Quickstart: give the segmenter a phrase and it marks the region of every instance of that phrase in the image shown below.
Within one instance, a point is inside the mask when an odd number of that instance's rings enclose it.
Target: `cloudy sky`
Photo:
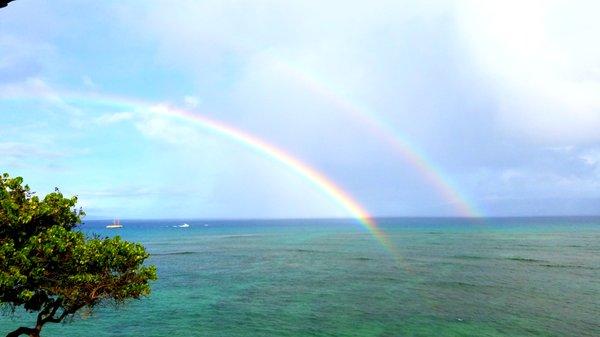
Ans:
[[[205,125],[161,111],[174,108],[205,117],[271,144],[324,176],[374,215],[422,216],[483,215],[553,215],[600,214],[600,26],[597,1],[220,1],[67,1],[17,0],[0,11],[0,170],[24,177],[34,190],[45,193],[57,186],[66,194],[76,194],[90,217],[155,218],[209,218],[349,216],[348,212],[309,179],[294,172],[292,167]]]

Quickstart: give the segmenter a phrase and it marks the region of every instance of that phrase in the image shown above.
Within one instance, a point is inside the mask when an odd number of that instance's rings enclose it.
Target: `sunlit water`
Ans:
[[[118,230],[103,229],[108,222],[89,221],[82,227],[85,231],[108,235],[118,234],[127,239],[142,242],[152,255],[148,262],[158,266],[159,281],[154,282],[152,296],[120,308],[106,307],[98,309],[91,318],[78,318],[66,325],[48,325],[42,333],[46,336],[358,336],[600,336],[600,218],[544,218],[488,219],[475,222],[463,219],[399,219],[379,219],[380,225],[397,247],[398,256],[394,256],[367,231],[351,220],[205,221],[123,221],[125,228]],[[0,317],[0,332],[5,333],[21,325],[31,325],[33,317],[21,314],[14,318]],[[172,227],[185,223],[191,224],[189,228]]]

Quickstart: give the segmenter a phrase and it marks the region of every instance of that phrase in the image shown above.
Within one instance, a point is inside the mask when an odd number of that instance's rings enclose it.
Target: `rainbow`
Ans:
[[[467,197],[460,193],[449,177],[445,176],[442,170],[435,165],[426,155],[399,133],[378,117],[376,113],[354,102],[349,98],[341,94],[324,81],[319,79],[308,71],[281,60],[282,59],[271,59],[276,69],[299,82],[316,95],[326,99],[339,109],[348,113],[357,120],[371,133],[390,146],[395,152],[420,173],[423,178],[434,188],[447,204],[452,205],[461,216],[473,218],[482,217],[481,213]]]
[[[331,200],[359,221],[395,258],[399,259],[396,249],[387,236],[383,233],[367,210],[331,179],[286,151],[258,137],[227,124],[200,114],[177,108],[164,104],[155,104],[127,97],[111,95],[102,95],[95,93],[84,93],[63,92],[49,96],[33,97],[24,97],[32,99],[48,99],[61,104],[95,104],[130,109],[137,111],[146,111],[156,114],[191,122],[214,134],[235,142],[284,166],[299,177],[310,183]],[[16,97],[6,98],[0,96],[0,100],[12,100]]]

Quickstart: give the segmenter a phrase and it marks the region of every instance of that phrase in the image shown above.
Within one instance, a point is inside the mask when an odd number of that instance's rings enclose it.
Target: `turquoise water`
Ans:
[[[400,256],[395,257],[354,220],[198,221],[123,221],[125,228],[117,231],[104,229],[105,222],[89,221],[82,227],[84,231],[110,235],[117,233],[127,239],[142,242],[152,254],[148,262],[158,266],[159,280],[154,283],[152,296],[120,308],[104,307],[97,310],[91,318],[77,318],[67,325],[47,325],[42,336],[361,336],[600,336],[600,218],[521,218],[487,219],[475,222],[464,219],[425,219],[391,218],[378,221],[396,246]],[[0,332],[5,333],[22,324],[31,326],[32,317],[21,314],[14,318],[0,317]],[[184,222],[190,223],[190,228],[174,228]]]

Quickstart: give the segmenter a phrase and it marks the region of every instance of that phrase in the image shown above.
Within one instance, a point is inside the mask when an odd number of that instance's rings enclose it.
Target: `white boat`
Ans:
[[[106,226],[107,229],[116,229],[123,228],[123,227],[122,223],[121,225],[118,219],[115,219],[115,221],[113,223]]]
[[[178,227],[182,228],[186,228],[190,227],[190,225],[186,223],[183,224],[178,226]]]

